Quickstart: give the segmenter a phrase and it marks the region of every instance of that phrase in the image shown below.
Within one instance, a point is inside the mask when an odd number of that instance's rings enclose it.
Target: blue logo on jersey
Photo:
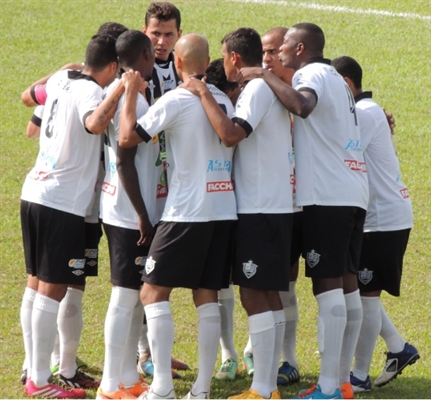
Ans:
[[[362,150],[361,145],[360,139],[349,139],[349,141],[346,147],[345,146],[345,150],[360,151]]]
[[[56,167],[56,162],[55,157],[43,151],[42,152],[38,154],[40,155],[38,157],[46,167],[53,169],[57,168]]]
[[[109,171],[113,174],[115,174],[117,171],[116,163],[114,162],[110,162],[108,165],[108,167]]]
[[[217,160],[209,160],[209,163],[207,168],[207,172],[222,172],[224,171],[231,172],[232,164],[232,162],[230,161],[215,159]]]

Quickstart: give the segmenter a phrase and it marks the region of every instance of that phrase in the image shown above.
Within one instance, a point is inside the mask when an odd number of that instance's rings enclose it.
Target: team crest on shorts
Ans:
[[[147,258],[145,265],[145,270],[147,275],[148,275],[153,271],[155,267],[156,262],[151,256]]]
[[[365,268],[366,269],[358,271],[358,279],[362,284],[367,285],[373,278],[373,271],[371,271]]]
[[[249,279],[255,275],[257,271],[258,266],[255,264],[254,264],[252,260],[250,260],[246,263],[243,263],[243,271],[246,277]]]
[[[316,253],[314,249],[309,252],[307,252],[306,256],[306,260],[310,268],[312,268],[316,266],[319,263],[320,259],[320,254]]]

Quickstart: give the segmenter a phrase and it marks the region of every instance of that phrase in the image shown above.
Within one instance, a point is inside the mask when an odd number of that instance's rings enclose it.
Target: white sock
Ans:
[[[232,284],[226,289],[221,289],[218,293],[218,303],[220,311],[221,321],[221,333],[220,342],[222,353],[222,362],[223,362],[230,358],[238,361],[238,355],[234,343],[234,334],[233,317],[235,302],[233,285]]]
[[[334,289],[315,296],[319,306],[318,315],[318,328],[317,326],[319,350],[321,356],[320,371],[318,382],[323,393],[328,394],[332,394],[339,386],[339,370],[341,350],[346,322],[346,305],[342,289]]]
[[[249,335],[248,341],[245,347],[243,352],[244,356],[249,356],[253,354],[253,351],[252,344],[250,336]]]
[[[365,380],[369,374],[372,359],[375,347],[381,328],[382,323],[381,316],[381,304],[380,297],[369,297],[362,296],[361,298],[363,309],[363,319],[359,337],[355,352],[355,359],[354,366],[352,370],[354,376],[361,380]]]
[[[156,394],[164,395],[170,392],[174,387],[171,372],[171,357],[174,340],[174,326],[169,301],[164,301],[151,304],[144,307],[147,318],[148,332],[148,339],[151,351],[154,368],[154,375],[151,387]]]
[[[60,344],[60,374],[67,378],[71,378],[75,376],[77,367],[76,362],[76,357],[83,325],[82,308],[82,300],[84,292],[78,289],[69,287],[65,296],[60,303],[58,318],[58,329]]]
[[[146,361],[151,355],[150,348],[147,335],[148,331],[148,327],[146,322],[144,323],[143,324],[141,320],[141,331],[138,344],[138,348],[139,356],[141,361]]]
[[[122,361],[120,381],[126,388],[131,387],[137,382],[139,381],[139,375],[136,366],[136,351],[138,344],[140,335],[142,331],[142,324],[144,313],[143,305],[138,297],[133,311],[128,341],[127,339],[124,350],[124,355]]]
[[[122,361],[124,354],[125,345],[129,337],[133,311],[136,304],[139,300],[139,290],[130,289],[121,287],[113,287],[105,321],[104,331],[105,339],[105,356],[102,380],[100,385],[103,392],[108,393],[116,391],[119,387]]]
[[[381,304],[382,325],[380,335],[386,343],[389,352],[393,353],[397,353],[401,352],[404,348],[406,341],[397,330],[393,324],[391,320],[387,314],[382,303]]]
[[[296,292],[296,281],[292,282],[289,282],[289,291],[279,292],[284,309],[285,319],[286,317],[285,332],[282,347],[282,361],[287,361],[292,366],[298,369],[298,365],[296,357],[296,336],[298,320],[299,316]]]
[[[363,313],[362,304],[359,291],[359,290],[344,295],[346,306],[347,315],[346,326],[344,333],[343,342],[340,359],[339,382],[340,386],[347,382],[350,382],[350,372],[353,358],[358,341],[362,323]]]
[[[272,356],[274,352],[275,340],[275,326],[273,312],[271,311],[256,314],[248,317],[249,333],[253,350],[254,368],[254,373],[251,388],[257,391],[263,398],[270,398],[273,386],[272,371]]]
[[[60,363],[60,340],[58,330],[57,330],[54,347],[53,351],[51,354],[50,362],[51,366],[58,366]]]
[[[194,395],[201,393],[210,393],[211,381],[217,357],[219,341],[220,340],[221,322],[219,307],[218,303],[207,303],[197,307],[199,321],[198,330],[198,375],[191,391]]]
[[[57,328],[57,319],[60,303],[55,300],[43,295],[37,293],[35,297],[32,316],[33,351],[32,359],[31,380],[38,386],[46,386],[49,378],[51,374],[49,362],[54,345]]]
[[[271,374],[273,387],[272,385],[271,389],[271,394],[275,390],[277,390],[277,378],[280,358],[283,341],[285,334],[285,324],[286,322],[284,310],[277,311],[273,311],[273,315],[275,327],[275,333],[274,352],[272,360],[272,369]]]
[[[27,369],[27,377],[31,377],[32,351],[32,315],[34,302],[37,291],[26,286],[23,296],[20,311],[20,318],[23,336],[25,355],[25,357],[22,368],[23,370]]]

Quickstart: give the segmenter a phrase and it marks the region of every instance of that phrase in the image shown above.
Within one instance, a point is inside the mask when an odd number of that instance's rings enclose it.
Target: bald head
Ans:
[[[281,43],[282,43],[284,36],[287,33],[288,29],[289,28],[283,27],[274,27],[265,33],[262,38],[281,38]]]
[[[177,42],[175,48],[175,57],[177,61],[177,66],[183,73],[190,74],[204,74],[209,62],[209,47],[207,39],[197,34],[188,34],[181,37]]]

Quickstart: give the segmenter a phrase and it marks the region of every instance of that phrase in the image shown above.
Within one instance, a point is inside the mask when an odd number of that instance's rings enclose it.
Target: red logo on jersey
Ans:
[[[48,178],[49,174],[49,172],[41,171],[34,171],[31,176],[32,179],[35,180],[46,180]]]
[[[221,181],[219,182],[208,182],[207,185],[207,192],[221,192],[232,191],[234,190],[234,186],[232,181]]]
[[[405,199],[409,198],[409,196],[407,188],[403,188],[405,189],[401,189],[400,192],[404,200]]]
[[[114,186],[105,181],[102,185],[102,189],[101,190],[106,193],[113,196],[116,192],[116,186]]]
[[[166,198],[168,193],[168,191],[166,185],[158,184],[157,187],[157,198]]]
[[[356,160],[344,160],[345,164],[347,165],[350,170],[355,171],[367,172],[365,162],[361,162]]]

